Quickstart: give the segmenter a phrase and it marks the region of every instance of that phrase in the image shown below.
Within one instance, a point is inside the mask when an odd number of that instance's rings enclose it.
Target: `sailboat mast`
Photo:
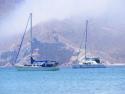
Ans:
[[[32,59],[32,13],[30,13],[30,48],[31,46],[30,51],[30,56]],[[32,63],[32,62],[31,61],[31,63]]]
[[[88,20],[86,20],[86,24],[85,37],[85,61],[86,59],[87,47],[87,37],[88,25]]]

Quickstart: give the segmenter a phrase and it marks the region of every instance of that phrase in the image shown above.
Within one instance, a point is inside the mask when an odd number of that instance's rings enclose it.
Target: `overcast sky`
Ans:
[[[125,0],[22,0],[22,2],[16,2],[19,0],[5,0],[7,2],[4,2],[4,0],[1,0],[0,1],[0,38],[4,39],[15,34],[17,34],[20,32],[24,32],[24,30],[27,20],[29,13],[32,12],[33,14],[33,25],[35,25],[40,22],[43,22],[48,21],[53,19],[62,20],[66,18],[69,18],[73,16],[76,17],[80,15],[82,15],[92,18],[90,19],[96,18],[105,17],[110,21],[114,24],[114,23],[117,25],[125,26]],[[9,6],[8,5],[14,6],[12,8]],[[125,29],[124,27],[123,29]]]

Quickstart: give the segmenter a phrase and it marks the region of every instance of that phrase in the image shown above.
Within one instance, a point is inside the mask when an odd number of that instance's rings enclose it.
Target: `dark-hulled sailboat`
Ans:
[[[30,50],[30,62],[28,64],[20,65],[15,65],[16,69],[20,71],[54,71],[59,70],[58,63],[59,62],[52,60],[54,61],[50,60],[41,60],[37,61],[39,60],[34,60],[32,54],[33,53],[32,46],[32,13],[30,13],[30,16],[29,16],[27,24],[28,26],[29,21],[30,23],[30,47],[31,45]],[[17,54],[15,62],[17,62],[18,54],[19,56],[20,51],[23,41],[26,31],[25,29],[25,32],[24,32],[22,40],[20,45],[19,50]],[[26,25],[26,29],[27,27]]]

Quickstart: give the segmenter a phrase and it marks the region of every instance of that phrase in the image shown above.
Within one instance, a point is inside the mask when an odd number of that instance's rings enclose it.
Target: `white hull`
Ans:
[[[16,69],[19,71],[56,71],[60,69],[57,67],[46,67],[34,66],[36,67],[32,66],[16,66]]]
[[[102,64],[76,64],[71,67],[75,68],[106,68],[106,66]]]

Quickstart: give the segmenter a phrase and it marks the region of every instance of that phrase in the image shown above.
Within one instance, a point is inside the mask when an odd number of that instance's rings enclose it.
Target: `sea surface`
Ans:
[[[0,68],[0,94],[125,94],[125,67],[120,68],[114,67],[116,68],[107,68],[81,69],[63,68],[58,71],[18,71],[14,68]]]

